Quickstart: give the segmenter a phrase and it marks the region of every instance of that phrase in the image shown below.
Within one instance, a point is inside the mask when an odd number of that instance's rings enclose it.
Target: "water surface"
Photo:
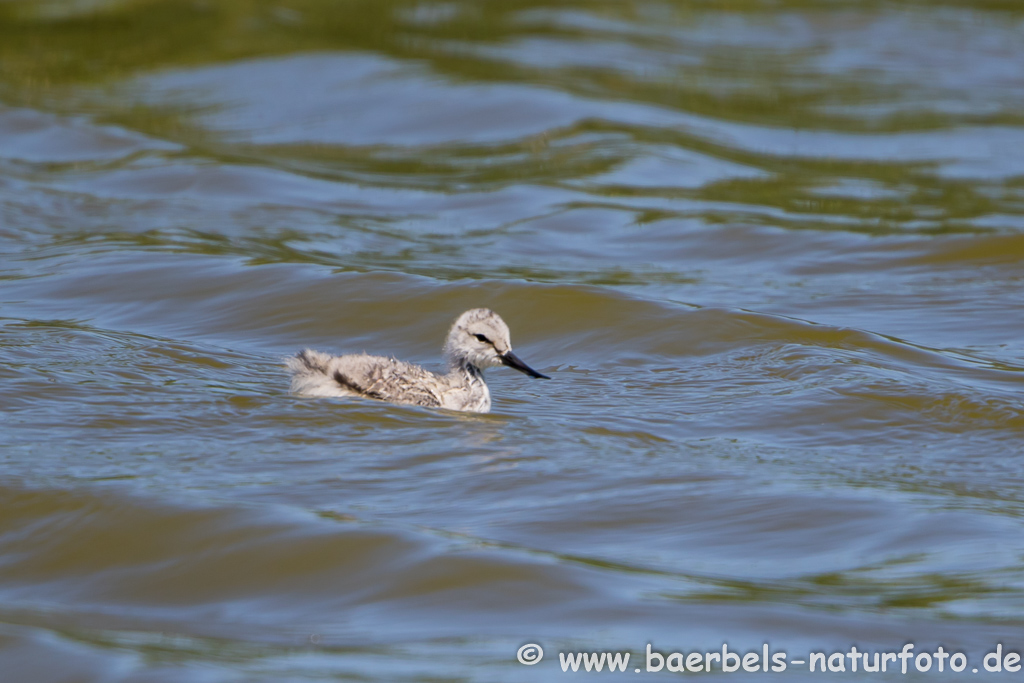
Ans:
[[[0,4],[0,665],[9,681],[560,681],[559,651],[632,651],[627,673],[588,675],[635,680],[647,642],[664,653],[712,650],[837,651],[961,650],[978,669],[987,651],[1024,649],[1024,450],[1024,316],[1024,155],[1024,9],[1006,2],[521,2],[51,2]],[[386,353],[437,368],[446,327],[465,308],[491,306],[509,323],[518,356],[554,379],[541,383],[502,369],[489,371],[493,413],[467,415],[367,402],[291,398],[281,359],[301,348]],[[543,644],[545,661],[527,668],[515,660],[522,644]],[[811,674],[794,664],[778,680]]]

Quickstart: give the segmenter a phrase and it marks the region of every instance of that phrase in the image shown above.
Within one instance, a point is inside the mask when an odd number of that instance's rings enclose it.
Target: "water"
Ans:
[[[987,652],[1024,650],[1024,448],[1024,277],[1024,9],[1002,2],[475,2],[54,2],[0,4],[0,666],[9,681],[528,681],[564,679],[558,652],[631,652],[626,673],[576,674],[636,681],[647,652],[785,651],[790,662],[814,652],[962,651],[976,669]],[[509,323],[517,353],[553,380],[535,383],[505,368],[488,372],[494,412],[481,416],[356,401],[290,398],[282,358],[302,348],[385,353],[436,368],[446,328],[462,310],[491,306]],[[515,655],[528,642],[543,645],[545,660],[527,668]],[[812,675],[794,662],[776,680]]]

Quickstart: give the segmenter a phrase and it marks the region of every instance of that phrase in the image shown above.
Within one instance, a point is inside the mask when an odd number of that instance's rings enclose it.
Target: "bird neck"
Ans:
[[[472,384],[483,381],[483,370],[472,363],[464,357],[458,358],[449,358],[449,373],[456,375],[467,384]]]

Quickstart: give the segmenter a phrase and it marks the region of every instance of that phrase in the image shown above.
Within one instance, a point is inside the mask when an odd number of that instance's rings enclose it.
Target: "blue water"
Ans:
[[[5,681],[547,681],[574,675],[636,680],[650,643],[655,652],[786,652],[785,679],[808,677],[810,652],[964,652],[966,677],[990,651],[1023,652],[1024,318],[1020,314],[1024,244],[1024,12],[1002,3],[529,3],[221,3],[201,5],[11,2],[0,8],[0,661]],[[504,369],[488,370],[493,412],[471,415],[353,400],[308,400],[290,396],[282,359],[301,349],[381,353],[437,368],[447,327],[461,311],[490,306],[508,322],[517,354],[552,380],[536,382]],[[631,652],[626,672],[563,674],[558,653]],[[546,651],[539,665],[519,664],[516,651],[534,642]],[[859,670],[846,678],[905,677]]]

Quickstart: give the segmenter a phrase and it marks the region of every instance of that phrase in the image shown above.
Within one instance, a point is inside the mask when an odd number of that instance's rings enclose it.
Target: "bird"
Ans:
[[[490,393],[484,379],[484,369],[505,365],[534,378],[551,379],[527,365],[512,352],[509,328],[498,314],[487,308],[475,308],[461,313],[448,332],[443,353],[448,368],[445,374],[434,373],[419,366],[390,357],[370,355],[363,353],[335,356],[307,348],[285,361],[291,376],[291,389],[293,394],[304,397],[363,397],[392,403],[443,408],[456,411],[487,413],[491,407]]]

